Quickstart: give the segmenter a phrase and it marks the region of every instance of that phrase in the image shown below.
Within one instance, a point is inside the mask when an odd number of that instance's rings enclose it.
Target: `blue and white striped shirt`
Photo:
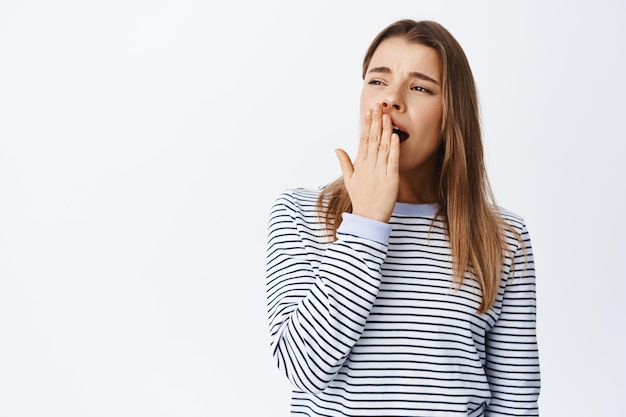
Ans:
[[[325,230],[316,207],[319,190],[296,189],[281,193],[272,208],[269,221],[266,287],[272,351],[279,367],[293,384],[292,414],[309,416],[537,416],[540,381],[536,331],[535,275],[531,244],[527,230],[521,218],[501,208],[502,217],[520,233],[525,248],[507,231],[507,243],[510,253],[503,264],[501,285],[494,306],[485,314],[476,313],[481,301],[481,289],[468,273],[460,290],[453,284],[450,246],[441,221],[435,218],[436,205],[418,205],[398,203],[388,224],[345,213],[334,243]]]

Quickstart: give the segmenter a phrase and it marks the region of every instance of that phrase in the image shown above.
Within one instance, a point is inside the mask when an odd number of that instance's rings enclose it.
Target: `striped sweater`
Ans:
[[[510,234],[506,234],[510,254],[505,259],[499,291],[495,304],[486,314],[477,314],[482,291],[469,274],[459,290],[451,280],[452,267],[450,247],[441,221],[435,218],[436,206],[398,203],[388,224],[345,213],[335,242],[324,231],[315,205],[320,190],[296,189],[285,191],[275,200],[269,218],[266,285],[271,347],[278,366],[292,383],[292,414],[310,416],[538,416],[539,369],[535,319],[535,278],[531,244],[527,230],[521,218],[501,208],[503,218],[521,234],[524,247]]]

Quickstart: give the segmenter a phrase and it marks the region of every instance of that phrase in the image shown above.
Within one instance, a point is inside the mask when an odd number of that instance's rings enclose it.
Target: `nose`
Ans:
[[[390,100],[386,101],[383,101],[382,104],[383,108],[392,108],[399,111],[403,108],[402,107],[400,104],[391,102]]]
[[[386,96],[382,103],[383,108],[388,109],[393,109],[400,112],[405,110],[404,101],[401,92],[396,89],[389,89]]]

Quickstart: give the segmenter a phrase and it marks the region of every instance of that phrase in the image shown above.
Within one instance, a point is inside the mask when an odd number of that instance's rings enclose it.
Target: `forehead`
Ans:
[[[367,68],[382,67],[387,67],[394,71],[408,72],[415,71],[425,72],[432,76],[439,78],[441,71],[441,64],[439,54],[434,48],[421,44],[409,41],[402,37],[392,37],[381,42],[374,52]]]

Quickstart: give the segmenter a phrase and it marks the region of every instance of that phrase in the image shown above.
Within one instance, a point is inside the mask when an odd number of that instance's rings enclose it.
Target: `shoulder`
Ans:
[[[520,246],[530,246],[530,239],[525,221],[523,217],[503,207],[497,206],[497,209],[501,217],[505,224],[505,234],[508,244],[518,249]]]
[[[277,204],[287,204],[291,206],[307,207],[308,206],[316,206],[318,199],[323,187],[317,188],[293,188],[284,190],[276,197],[275,202]]]
[[[282,191],[276,198],[271,210],[269,217],[270,230],[280,230],[282,234],[285,230],[296,231],[304,240],[319,243],[328,243],[328,232],[326,229],[325,224],[318,208],[318,201],[322,188],[315,189],[309,188],[295,188]]]
[[[317,188],[295,188],[283,190],[274,200],[272,211],[285,210],[289,212],[294,216],[309,216],[307,215],[317,214],[318,200],[323,187]]]
[[[525,222],[523,217],[507,209],[500,206],[497,206],[496,208],[502,218],[509,226],[513,228],[519,233],[521,233],[525,227]]]

